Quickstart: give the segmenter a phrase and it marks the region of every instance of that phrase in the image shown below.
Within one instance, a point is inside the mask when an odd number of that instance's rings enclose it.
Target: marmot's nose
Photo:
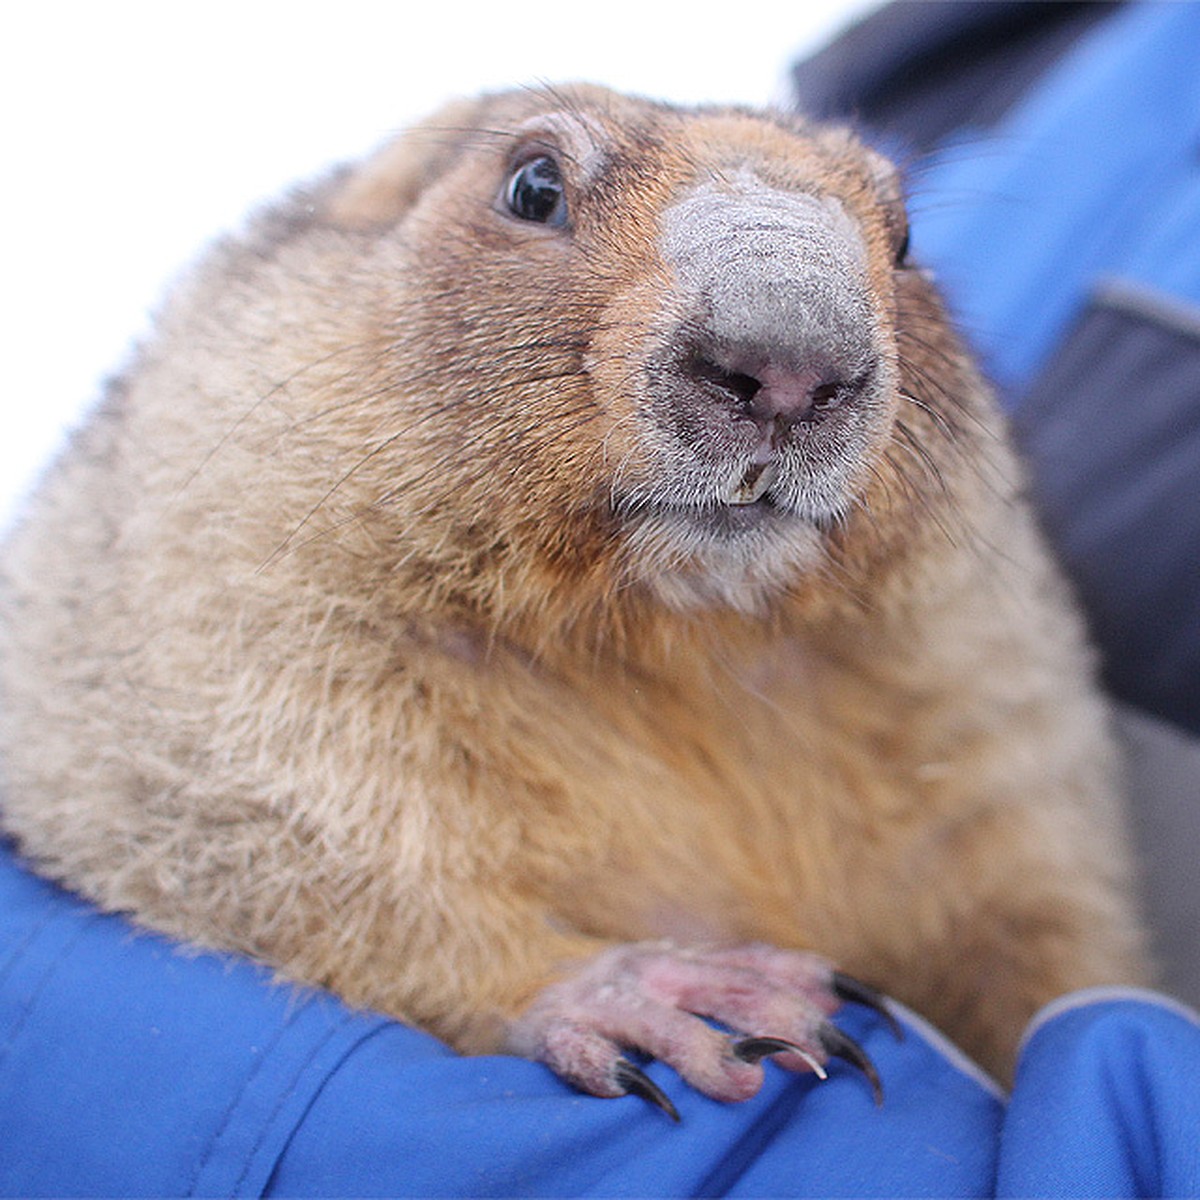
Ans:
[[[704,185],[687,195],[665,213],[662,245],[665,260],[675,276],[683,319],[678,340],[684,347],[683,375],[727,412],[756,422],[767,445],[777,445],[788,432],[817,424],[867,391],[879,367],[878,322],[869,285],[867,247],[860,229],[838,201],[807,194],[780,192],[748,176],[726,186]]]

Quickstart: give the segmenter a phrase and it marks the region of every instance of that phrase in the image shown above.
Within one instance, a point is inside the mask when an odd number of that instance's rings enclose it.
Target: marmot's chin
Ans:
[[[770,604],[771,598],[820,565],[823,557],[821,524],[782,507],[768,491],[752,503],[697,506],[645,505],[628,514],[626,522],[631,580],[646,587],[668,606],[680,610],[721,607],[759,614]]]

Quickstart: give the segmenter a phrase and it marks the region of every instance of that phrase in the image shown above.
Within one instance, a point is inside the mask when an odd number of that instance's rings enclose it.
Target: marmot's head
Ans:
[[[304,529],[280,538],[280,546],[342,541],[363,525],[394,576],[425,580],[437,595],[480,606],[538,606],[553,592],[586,603],[634,593],[678,608],[717,604],[755,611],[774,593],[813,572],[876,493],[901,490],[895,466],[901,387],[897,329],[906,275],[906,218],[894,167],[844,131],[730,109],[681,110],[588,87],[510,93],[453,106],[340,178],[313,201],[313,221],[290,237],[323,248],[324,265],[296,259],[323,311],[314,324],[348,329],[338,350],[327,335],[307,350],[320,369],[305,368],[301,343],[285,393],[331,416],[294,423],[332,446],[313,508],[291,515]]]

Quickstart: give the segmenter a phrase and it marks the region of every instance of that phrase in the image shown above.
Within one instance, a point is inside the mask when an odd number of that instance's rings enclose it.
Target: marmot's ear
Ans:
[[[411,208],[427,185],[440,176],[471,138],[471,131],[480,127],[487,100],[477,98],[451,102],[430,118],[384,144],[373,154],[349,173],[333,190],[326,202],[325,217],[331,224],[354,229],[370,229],[395,223]]]

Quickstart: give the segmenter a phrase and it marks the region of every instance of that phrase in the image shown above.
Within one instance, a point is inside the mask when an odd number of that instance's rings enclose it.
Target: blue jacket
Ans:
[[[458,1058],[429,1037],[377,1016],[352,1011],[329,996],[274,984],[249,963],[184,952],[160,937],[138,932],[26,873],[10,855],[0,855],[0,1196],[773,1196],[1200,1195],[1200,1022],[1195,1015],[1150,995],[1085,995],[1047,1015],[1030,1038],[1011,1100],[933,1032],[909,1017],[903,1043],[865,1012],[847,1012],[841,1022],[874,1057],[885,1084],[885,1104],[878,1109],[860,1075],[834,1066],[826,1083],[769,1066],[761,1095],[737,1106],[706,1100],[656,1064],[647,1069],[679,1106],[680,1126],[636,1097],[608,1101],[577,1095],[538,1065],[512,1058]]]

